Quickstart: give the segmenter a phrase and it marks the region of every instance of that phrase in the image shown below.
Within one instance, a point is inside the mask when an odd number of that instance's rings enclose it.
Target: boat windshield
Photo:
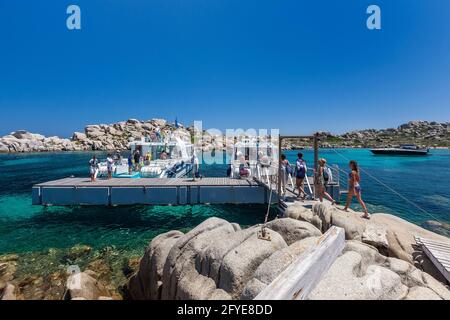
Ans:
[[[414,150],[419,149],[418,146],[410,144],[406,144],[399,146],[403,149],[410,149]]]

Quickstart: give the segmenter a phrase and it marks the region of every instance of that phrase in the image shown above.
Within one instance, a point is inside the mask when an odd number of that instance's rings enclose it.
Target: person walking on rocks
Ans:
[[[325,175],[327,174],[326,167],[326,159],[322,158],[320,158],[318,163],[317,174],[317,181],[316,183],[317,193],[319,197],[320,202],[324,202],[323,201],[324,196],[326,198],[334,204],[337,202],[327,193],[326,188],[326,180]]]
[[[361,196],[361,192],[362,190],[360,184],[360,174],[358,165],[356,161],[352,160],[348,163],[351,170],[349,174],[348,187],[349,185],[347,197],[346,204],[343,211],[348,211],[353,196],[355,196],[362,207],[364,212],[363,218],[370,219],[370,215],[369,214],[366,206]]]

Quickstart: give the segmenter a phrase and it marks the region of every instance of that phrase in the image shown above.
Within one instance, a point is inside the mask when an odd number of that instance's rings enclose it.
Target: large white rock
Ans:
[[[382,252],[388,252],[389,244],[387,237],[388,230],[386,226],[372,222],[368,222],[364,231],[362,235],[362,242],[370,244],[377,248]]]
[[[443,300],[437,294],[430,289],[429,289],[425,287],[421,287],[417,286],[418,287],[413,287],[409,289],[408,295],[406,296],[406,300]]]
[[[13,136],[18,139],[26,139],[31,140],[33,138],[33,134],[25,130],[19,130],[12,133],[10,134]]]
[[[310,237],[316,237],[322,235],[321,231],[310,223],[303,221],[296,220],[289,218],[284,218],[280,219],[276,219],[271,221],[266,224],[267,228],[268,228],[280,234],[286,242],[289,245],[297,241]]]
[[[4,284],[0,286],[0,300],[15,300],[17,299],[15,291],[15,287],[13,284],[9,283],[4,283]]]
[[[64,299],[69,300],[75,298],[83,298],[89,300],[97,300],[101,296],[108,296],[108,293],[106,289],[100,282],[95,279],[96,275],[95,273],[89,270],[84,271],[86,272],[80,272],[70,275],[67,281],[66,286],[66,291],[64,295]]]
[[[312,212],[313,211],[301,205],[289,205],[287,209],[285,211],[285,217],[294,219],[308,222],[310,223],[320,230],[322,230],[322,222],[320,218]]]
[[[72,138],[75,141],[84,141],[88,138],[87,137],[85,133],[75,132],[74,131]]]
[[[130,278],[129,285],[129,291],[131,298],[135,300],[148,299],[156,300],[161,298],[162,281],[164,265],[171,248],[183,235],[183,233],[178,231],[170,231],[157,236],[152,240],[140,262],[138,272]]]
[[[210,218],[202,223],[179,239],[171,249],[166,260],[163,271],[162,299],[169,299],[195,297],[204,298],[216,288],[215,284],[213,280],[206,282],[207,280],[200,277],[199,273],[195,268],[195,257],[212,243],[212,238],[217,238],[218,241],[229,238],[230,234],[235,232],[233,226],[225,220],[217,218]],[[189,286],[195,287],[187,281],[187,279],[198,283],[202,283],[202,291],[192,291]]]
[[[220,270],[220,276],[219,287],[229,293],[232,298],[237,298],[241,295],[245,285],[251,278],[254,272],[262,262],[276,251],[286,247],[287,245],[283,238],[277,232],[271,232],[271,239],[270,241],[259,239],[257,235],[257,229],[256,232],[246,239],[239,245],[229,252],[224,258]]]
[[[361,268],[362,264],[362,256],[358,253],[354,251],[347,251],[336,260],[327,273],[311,293],[308,298],[312,300],[319,300],[323,299],[328,300],[358,300],[360,299],[365,300],[382,299],[395,300],[402,299],[407,296],[408,288],[401,281],[400,276],[394,272],[386,268],[376,265],[370,265],[364,270]]]
[[[318,237],[310,237],[293,243],[289,246],[275,252],[269,257],[262,262],[256,270],[251,280],[248,281],[244,289],[240,298],[244,300],[253,299],[282,272],[295,260],[304,253],[311,248],[317,243]]]

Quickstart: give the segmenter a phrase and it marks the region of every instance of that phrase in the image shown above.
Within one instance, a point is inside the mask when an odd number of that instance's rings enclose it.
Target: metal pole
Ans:
[[[318,140],[318,135],[317,131],[314,135],[314,182],[313,180],[314,186],[314,197],[317,198],[317,180],[318,174],[317,176],[318,170],[319,151]]]
[[[277,185],[277,189],[278,203],[280,206],[281,196],[281,172],[282,168],[281,163],[281,155],[282,139],[281,135],[279,135],[278,148],[278,172]]]

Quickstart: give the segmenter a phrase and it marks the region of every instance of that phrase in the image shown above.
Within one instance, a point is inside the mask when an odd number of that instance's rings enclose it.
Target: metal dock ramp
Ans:
[[[423,250],[437,268],[447,280],[450,284],[450,245],[444,243],[429,239],[419,237],[415,237],[416,243],[421,246]]]

